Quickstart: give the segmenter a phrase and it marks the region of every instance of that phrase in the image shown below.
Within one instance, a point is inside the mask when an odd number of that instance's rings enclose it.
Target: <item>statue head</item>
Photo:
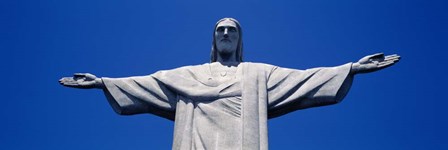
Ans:
[[[235,60],[239,62],[242,62],[243,43],[242,40],[242,31],[241,27],[239,23],[236,19],[230,18],[223,18],[218,21],[215,25],[214,31],[213,34],[213,38],[211,52],[211,62],[216,62],[219,56],[218,55],[222,56],[227,55],[231,55],[234,53],[236,58]]]

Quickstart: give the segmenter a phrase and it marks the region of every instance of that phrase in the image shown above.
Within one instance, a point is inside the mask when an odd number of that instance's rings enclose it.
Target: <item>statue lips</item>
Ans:
[[[221,42],[229,42],[230,44],[231,40],[229,39],[225,39],[227,38],[223,39],[222,38]]]

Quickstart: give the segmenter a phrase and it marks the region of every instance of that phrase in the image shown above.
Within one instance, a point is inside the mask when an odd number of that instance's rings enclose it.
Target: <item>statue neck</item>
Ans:
[[[236,57],[236,53],[234,52],[232,53],[218,53],[217,58],[217,62],[219,62],[223,65],[232,65],[237,64],[240,62],[238,61],[237,61]]]

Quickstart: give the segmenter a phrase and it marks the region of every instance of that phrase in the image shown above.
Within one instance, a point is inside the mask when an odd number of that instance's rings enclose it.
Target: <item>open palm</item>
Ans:
[[[385,57],[383,53],[376,53],[378,54],[369,55],[362,58],[356,63],[354,63],[352,68],[355,72],[356,73],[367,73],[372,72],[386,68],[393,65],[400,60],[401,57],[400,56],[395,54],[386,56]]]
[[[86,89],[95,88],[99,88],[102,83],[100,78],[98,78],[94,75],[89,73],[75,73],[73,77],[64,77],[59,80],[59,82],[60,84],[68,87]]]

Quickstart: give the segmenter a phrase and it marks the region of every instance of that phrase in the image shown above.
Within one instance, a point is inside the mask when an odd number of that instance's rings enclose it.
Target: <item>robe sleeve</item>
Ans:
[[[272,118],[280,116],[296,110],[308,108],[333,104],[340,102],[345,96],[347,94],[352,82],[353,77],[350,73],[352,63],[347,64],[335,67],[328,67],[316,68],[305,70],[299,70],[277,67],[273,67],[269,74],[267,86],[268,96],[268,117]]]
[[[105,86],[103,90],[106,96],[108,101],[114,110],[116,112],[121,115],[128,115],[144,113],[151,113],[156,115],[170,120],[174,120],[177,96],[177,94],[173,92],[169,89],[161,82],[156,79],[152,74],[147,76],[143,76],[123,78],[102,78]]]

